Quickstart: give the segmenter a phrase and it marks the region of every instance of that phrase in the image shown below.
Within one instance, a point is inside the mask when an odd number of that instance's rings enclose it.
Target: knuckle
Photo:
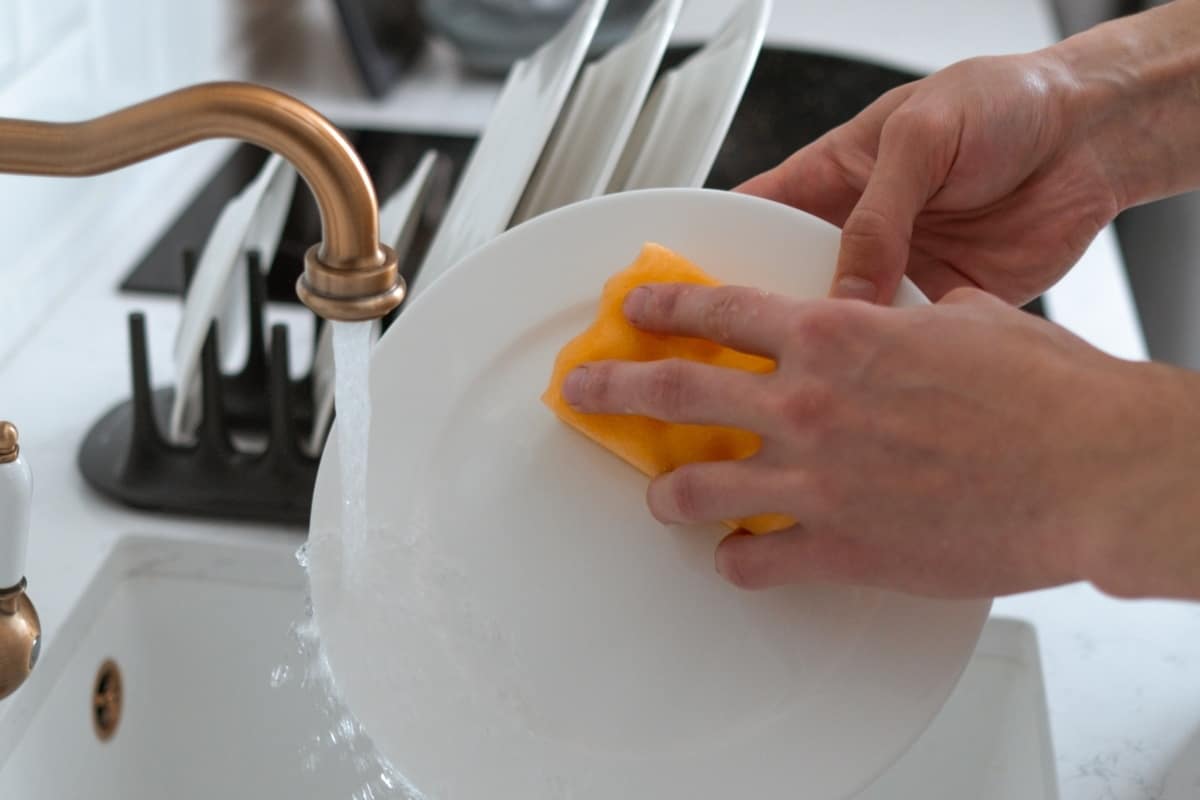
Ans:
[[[790,429],[797,432],[808,432],[815,428],[819,429],[826,420],[831,416],[835,406],[834,390],[825,382],[813,382],[803,387],[782,393],[776,402],[777,406],[773,410],[779,418],[785,421]]]
[[[740,293],[729,288],[722,288],[714,293],[711,301],[704,310],[703,315],[704,330],[716,341],[724,342],[730,339],[734,330],[738,317],[742,312],[742,307]]]
[[[672,519],[678,519],[684,521],[694,521],[700,519],[702,488],[695,472],[689,469],[680,469],[675,472],[668,481],[668,489],[666,497],[670,507],[670,515]]]
[[[911,141],[920,145],[927,145],[947,129],[945,115],[938,110],[927,105],[919,105],[910,107],[902,107],[893,112],[885,124],[882,132],[883,136],[898,136],[904,141]]]
[[[727,581],[738,588],[749,590],[759,590],[768,587],[768,574],[765,562],[749,553],[750,547],[746,546],[730,551],[726,551],[723,555],[720,567],[720,571]],[[746,544],[752,545],[753,541]]]
[[[685,365],[680,359],[669,359],[658,363],[651,367],[645,386],[644,402],[650,410],[669,415],[677,415],[686,409],[687,393]]]
[[[839,334],[845,322],[853,312],[852,308],[848,309],[841,306],[853,306],[858,304],[844,303],[838,304],[822,301],[808,306],[792,317],[789,327],[789,334],[804,347],[811,346],[823,346],[835,340]]]
[[[842,230],[841,236],[843,248],[848,243],[852,245],[862,240],[876,240],[890,235],[895,227],[890,218],[878,209],[860,204],[848,216]]]
[[[603,405],[608,399],[612,382],[612,365],[600,362],[588,366],[582,388],[582,396],[585,403],[590,406]]]
[[[671,284],[659,284],[650,287],[649,302],[647,306],[647,312],[656,320],[670,321],[676,318],[680,305],[680,299],[688,290],[687,285]]]

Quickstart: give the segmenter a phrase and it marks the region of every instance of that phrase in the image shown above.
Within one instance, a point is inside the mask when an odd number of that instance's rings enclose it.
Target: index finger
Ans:
[[[624,312],[628,320],[640,329],[652,332],[702,338],[748,353],[777,358],[781,351],[786,322],[795,305],[795,301],[766,291],[734,286],[706,286],[691,284],[668,283],[641,286],[630,291],[624,302]]]

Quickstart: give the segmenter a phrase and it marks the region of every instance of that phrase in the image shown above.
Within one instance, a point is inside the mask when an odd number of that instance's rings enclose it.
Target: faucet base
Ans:
[[[25,591],[26,582],[23,578],[16,586],[0,590],[0,700],[10,695],[24,683],[35,667],[40,653],[41,639],[41,627],[37,612]]]

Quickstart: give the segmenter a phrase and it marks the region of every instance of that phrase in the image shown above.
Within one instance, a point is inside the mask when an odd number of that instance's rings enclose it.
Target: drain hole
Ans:
[[[94,730],[100,741],[108,741],[114,736],[120,722],[123,705],[123,689],[121,673],[116,663],[109,658],[100,666],[94,683],[91,712]]]

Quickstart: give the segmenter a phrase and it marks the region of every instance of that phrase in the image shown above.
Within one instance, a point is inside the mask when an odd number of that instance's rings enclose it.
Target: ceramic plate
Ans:
[[[756,198],[701,190],[654,190],[601,197],[551,212],[505,233],[447,273],[393,324],[375,350],[371,371],[372,428],[368,475],[369,533],[353,542],[338,534],[342,501],[335,429],[324,454],[314,496],[310,548],[313,606],[337,684],[384,754],[431,800],[821,798],[842,798],[865,785],[921,733],[947,697],[972,653],[990,603],[921,599],[873,590],[813,584],[752,593],[728,585],[713,572],[712,549],[726,531],[719,526],[663,527],[645,510],[646,477],[558,421],[539,401],[557,351],[592,320],[604,280],[634,259],[645,241],[663,242],[723,280],[808,298],[825,294],[839,245],[836,229],[801,212]],[[908,282],[897,295],[904,306],[925,302]]]
[[[526,189],[513,220],[514,224],[570,203],[600,195],[605,192],[652,83],[678,16],[682,0],[659,0],[647,12],[629,38],[584,69],[559,122]]]
[[[250,298],[243,274],[234,270],[250,251],[257,251],[264,272],[272,264],[291,202],[297,175],[295,169],[282,157],[274,155],[269,158],[253,181],[226,204],[216,222],[198,259],[195,272],[185,297],[174,349],[177,387],[169,419],[169,439],[177,443],[190,441],[200,420],[200,359],[204,341],[214,318],[218,324],[218,344],[223,366],[231,369],[239,367],[248,347],[247,307]]]
[[[462,173],[446,211],[410,289],[410,302],[418,297],[428,284],[468,253],[502,232],[508,225],[562,109],[605,8],[606,0],[584,0],[560,32],[528,58],[516,63],[511,70],[487,124]]]
[[[609,185],[609,191],[664,187],[697,187],[703,184],[716,159],[751,75],[764,37],[771,6],[770,0],[744,0],[714,38],[680,65],[663,75],[655,85],[627,142]]]

